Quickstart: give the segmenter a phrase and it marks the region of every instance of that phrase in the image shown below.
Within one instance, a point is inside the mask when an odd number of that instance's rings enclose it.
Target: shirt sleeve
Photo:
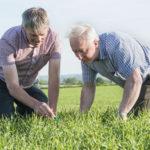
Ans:
[[[61,43],[58,35],[56,33],[55,38],[54,45],[54,49],[51,55],[51,59],[61,59],[61,55],[60,48],[61,50],[60,46],[60,42]]]
[[[92,69],[86,64],[82,62],[81,61],[82,73],[83,82],[84,84],[87,83],[91,83],[89,84],[93,83],[92,84],[94,83],[95,85],[97,72]]]
[[[141,76],[143,77],[143,75],[142,73],[144,68],[143,67],[144,62],[145,60],[143,51],[139,45],[134,41],[129,41],[131,42],[126,42],[122,44],[123,43],[118,44],[118,48],[117,46],[113,57],[113,62],[115,65],[117,71],[126,79],[130,76],[135,69],[138,68],[140,69]]]
[[[15,60],[14,55],[15,52],[14,47],[13,47],[7,42],[8,41],[4,39],[0,39],[0,66],[9,65],[15,64]]]

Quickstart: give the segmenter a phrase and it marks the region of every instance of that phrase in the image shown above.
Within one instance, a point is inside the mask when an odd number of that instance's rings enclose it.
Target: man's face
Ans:
[[[76,56],[77,58],[78,56],[78,59],[84,62],[90,62],[95,60],[98,56],[98,41],[96,41],[96,40],[92,42],[89,45],[86,40],[82,39],[72,39],[71,41],[70,39],[70,44],[73,51]]]
[[[24,28],[27,36],[27,38],[29,42],[29,44],[30,44],[34,47],[40,47],[47,35],[48,31],[48,27],[43,27],[41,28],[37,31],[36,32],[29,28]]]

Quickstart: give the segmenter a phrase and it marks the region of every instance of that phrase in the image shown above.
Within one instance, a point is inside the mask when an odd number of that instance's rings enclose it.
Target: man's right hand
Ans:
[[[37,114],[50,118],[54,118],[55,116],[54,111],[53,113],[52,108],[51,110],[47,103],[43,102],[39,102],[38,100],[38,102],[35,106],[34,110]]]
[[[127,119],[127,113],[121,112],[119,112],[118,116],[119,114],[119,118],[120,118],[124,121],[128,120]]]

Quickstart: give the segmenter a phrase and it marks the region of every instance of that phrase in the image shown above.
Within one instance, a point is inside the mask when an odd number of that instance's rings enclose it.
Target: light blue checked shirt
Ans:
[[[108,33],[104,33],[99,36],[100,49],[99,50],[99,59],[95,61],[88,63],[81,62],[82,68],[83,83],[95,83],[95,81],[97,73],[99,73],[103,76],[109,79],[123,87],[127,78],[128,78],[133,71],[134,69],[139,68],[143,81],[145,80],[147,75],[150,74],[150,47],[124,33],[116,32],[112,32]]]

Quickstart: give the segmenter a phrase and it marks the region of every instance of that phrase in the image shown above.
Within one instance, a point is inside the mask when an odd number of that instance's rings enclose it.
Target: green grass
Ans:
[[[18,116],[14,118],[10,119],[0,119],[0,149],[5,150],[3,149],[10,150],[8,149],[19,150],[48,150],[55,149],[62,150],[60,149],[71,150],[79,150],[87,149],[91,150],[95,149],[110,150],[150,150],[150,118],[149,113],[141,114],[141,116],[137,117],[130,116],[130,119],[126,122],[121,121],[117,117],[117,108],[121,99],[122,89],[117,86],[97,86],[97,91],[94,103],[92,108],[89,113],[85,114],[80,114],[78,110],[79,110],[80,87],[72,88],[61,88],[58,106],[58,116],[55,120],[51,120],[44,118],[36,116],[37,115],[23,119]],[[47,93],[47,90],[44,91]]]

